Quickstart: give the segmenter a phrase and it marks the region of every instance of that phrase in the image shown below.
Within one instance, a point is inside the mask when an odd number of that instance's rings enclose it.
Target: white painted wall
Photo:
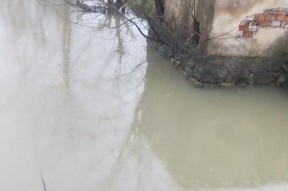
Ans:
[[[273,45],[273,47],[278,44],[283,47],[276,47],[272,49],[278,48],[282,50],[285,49],[288,55],[288,50],[287,46],[283,41],[287,41],[286,43],[287,45],[288,41],[284,37],[285,30],[277,28],[276,29],[270,28],[266,28],[260,29],[258,33],[251,39],[236,39],[234,38],[240,22],[247,16],[253,15],[258,13],[262,13],[266,9],[270,8],[283,7],[288,7],[288,0],[221,0],[217,0],[212,29],[210,35],[211,39],[208,44],[207,50],[209,55],[217,55],[240,56],[263,56],[268,57],[275,56],[275,51],[269,51]],[[282,43],[276,43],[277,41]],[[231,32],[227,34],[230,30]]]

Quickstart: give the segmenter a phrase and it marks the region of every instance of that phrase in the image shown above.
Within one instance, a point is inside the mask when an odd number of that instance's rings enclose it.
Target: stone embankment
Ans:
[[[288,74],[288,58],[273,58],[241,56],[215,56],[207,55],[205,51],[192,45],[178,39],[175,39],[173,35],[158,23],[152,24],[153,32],[150,34],[158,37],[161,42],[150,42],[162,55],[171,59],[171,64],[180,70],[185,75],[187,80],[191,81],[195,85],[199,87],[216,86],[228,86],[251,85],[276,85],[279,77]],[[281,82],[281,85],[288,86],[287,79],[286,82]]]
[[[178,67],[187,77],[191,81],[198,85],[226,85],[230,86],[235,85],[253,85],[284,84],[288,79],[287,75],[288,53],[288,1],[276,0],[271,1],[253,0],[203,0],[199,1],[195,0],[180,0],[176,1],[170,0],[154,0],[158,2],[155,6],[155,10],[162,10],[160,11],[155,11],[156,18],[162,18],[157,21],[151,22],[151,34],[161,42],[152,44],[163,54],[172,59],[174,65]]]

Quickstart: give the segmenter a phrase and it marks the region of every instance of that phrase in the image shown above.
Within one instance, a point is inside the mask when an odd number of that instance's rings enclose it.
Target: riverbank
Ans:
[[[288,64],[287,58],[269,58],[253,56],[210,56],[205,52],[203,47],[188,44],[183,40],[176,38],[164,27],[159,23],[150,23],[152,30],[150,30],[150,35],[158,38],[160,42],[150,42],[150,44],[158,50],[160,54],[171,59],[171,65],[178,69],[183,73],[187,80],[191,81],[193,85],[198,87],[223,86],[227,87],[234,86],[259,85],[278,85],[288,88],[287,74]]]
[[[187,43],[187,39],[182,39],[178,36],[176,37],[160,20],[154,19],[149,19],[150,29],[150,35],[152,38],[157,40],[149,43],[158,50],[160,54],[171,59],[171,64],[183,73],[187,80],[191,81],[193,85],[198,87],[217,86],[223,86],[227,87],[234,86],[259,85],[277,85],[285,87],[288,87],[288,58],[267,57],[260,57],[255,54],[249,54],[245,56],[212,56],[207,53],[207,49],[205,47],[208,42],[202,42],[196,45],[192,44],[190,40]],[[85,5],[88,9],[78,5],[73,5],[85,11],[86,10],[99,10],[95,8],[92,9],[91,6]],[[118,10],[115,6],[112,10]]]

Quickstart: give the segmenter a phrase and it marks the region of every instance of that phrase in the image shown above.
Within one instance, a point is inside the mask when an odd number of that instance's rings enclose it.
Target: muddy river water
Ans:
[[[288,92],[274,87],[253,87],[226,89],[196,89],[169,65],[169,60],[162,57],[148,45],[146,41],[135,28],[125,24],[118,28],[101,28],[107,25],[114,26],[123,23],[123,19],[114,15],[84,14],[74,11],[56,1],[50,6],[52,2],[28,0],[15,1],[2,0],[0,10],[0,191],[38,191],[42,190],[57,191],[221,191],[288,191]]]

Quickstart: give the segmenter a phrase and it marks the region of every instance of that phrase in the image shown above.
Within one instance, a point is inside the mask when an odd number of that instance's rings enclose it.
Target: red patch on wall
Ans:
[[[275,20],[278,21],[283,21],[285,19],[285,15],[283,14],[279,14],[281,15],[277,15]]]
[[[254,34],[254,32],[250,31],[243,31],[242,37],[248,38],[252,38]]]
[[[247,24],[243,24],[245,25],[239,25],[239,31],[242,31],[249,30],[249,25]]]
[[[264,16],[266,21],[271,21],[271,23],[274,19],[275,21],[276,15],[265,14]]]
[[[262,13],[256,14],[252,16],[246,16],[244,20],[239,24],[239,28],[237,34],[238,37],[243,37],[250,38],[257,33],[259,27],[263,27],[263,28],[267,27],[280,28],[285,28],[288,24],[288,8],[274,8],[272,9],[268,9],[266,10]]]
[[[256,16],[256,20],[260,21],[264,21],[265,19],[264,15],[262,14],[257,14]]]
[[[271,26],[272,22],[267,20],[262,20],[264,21],[259,21],[258,26],[263,27],[267,27]]]

